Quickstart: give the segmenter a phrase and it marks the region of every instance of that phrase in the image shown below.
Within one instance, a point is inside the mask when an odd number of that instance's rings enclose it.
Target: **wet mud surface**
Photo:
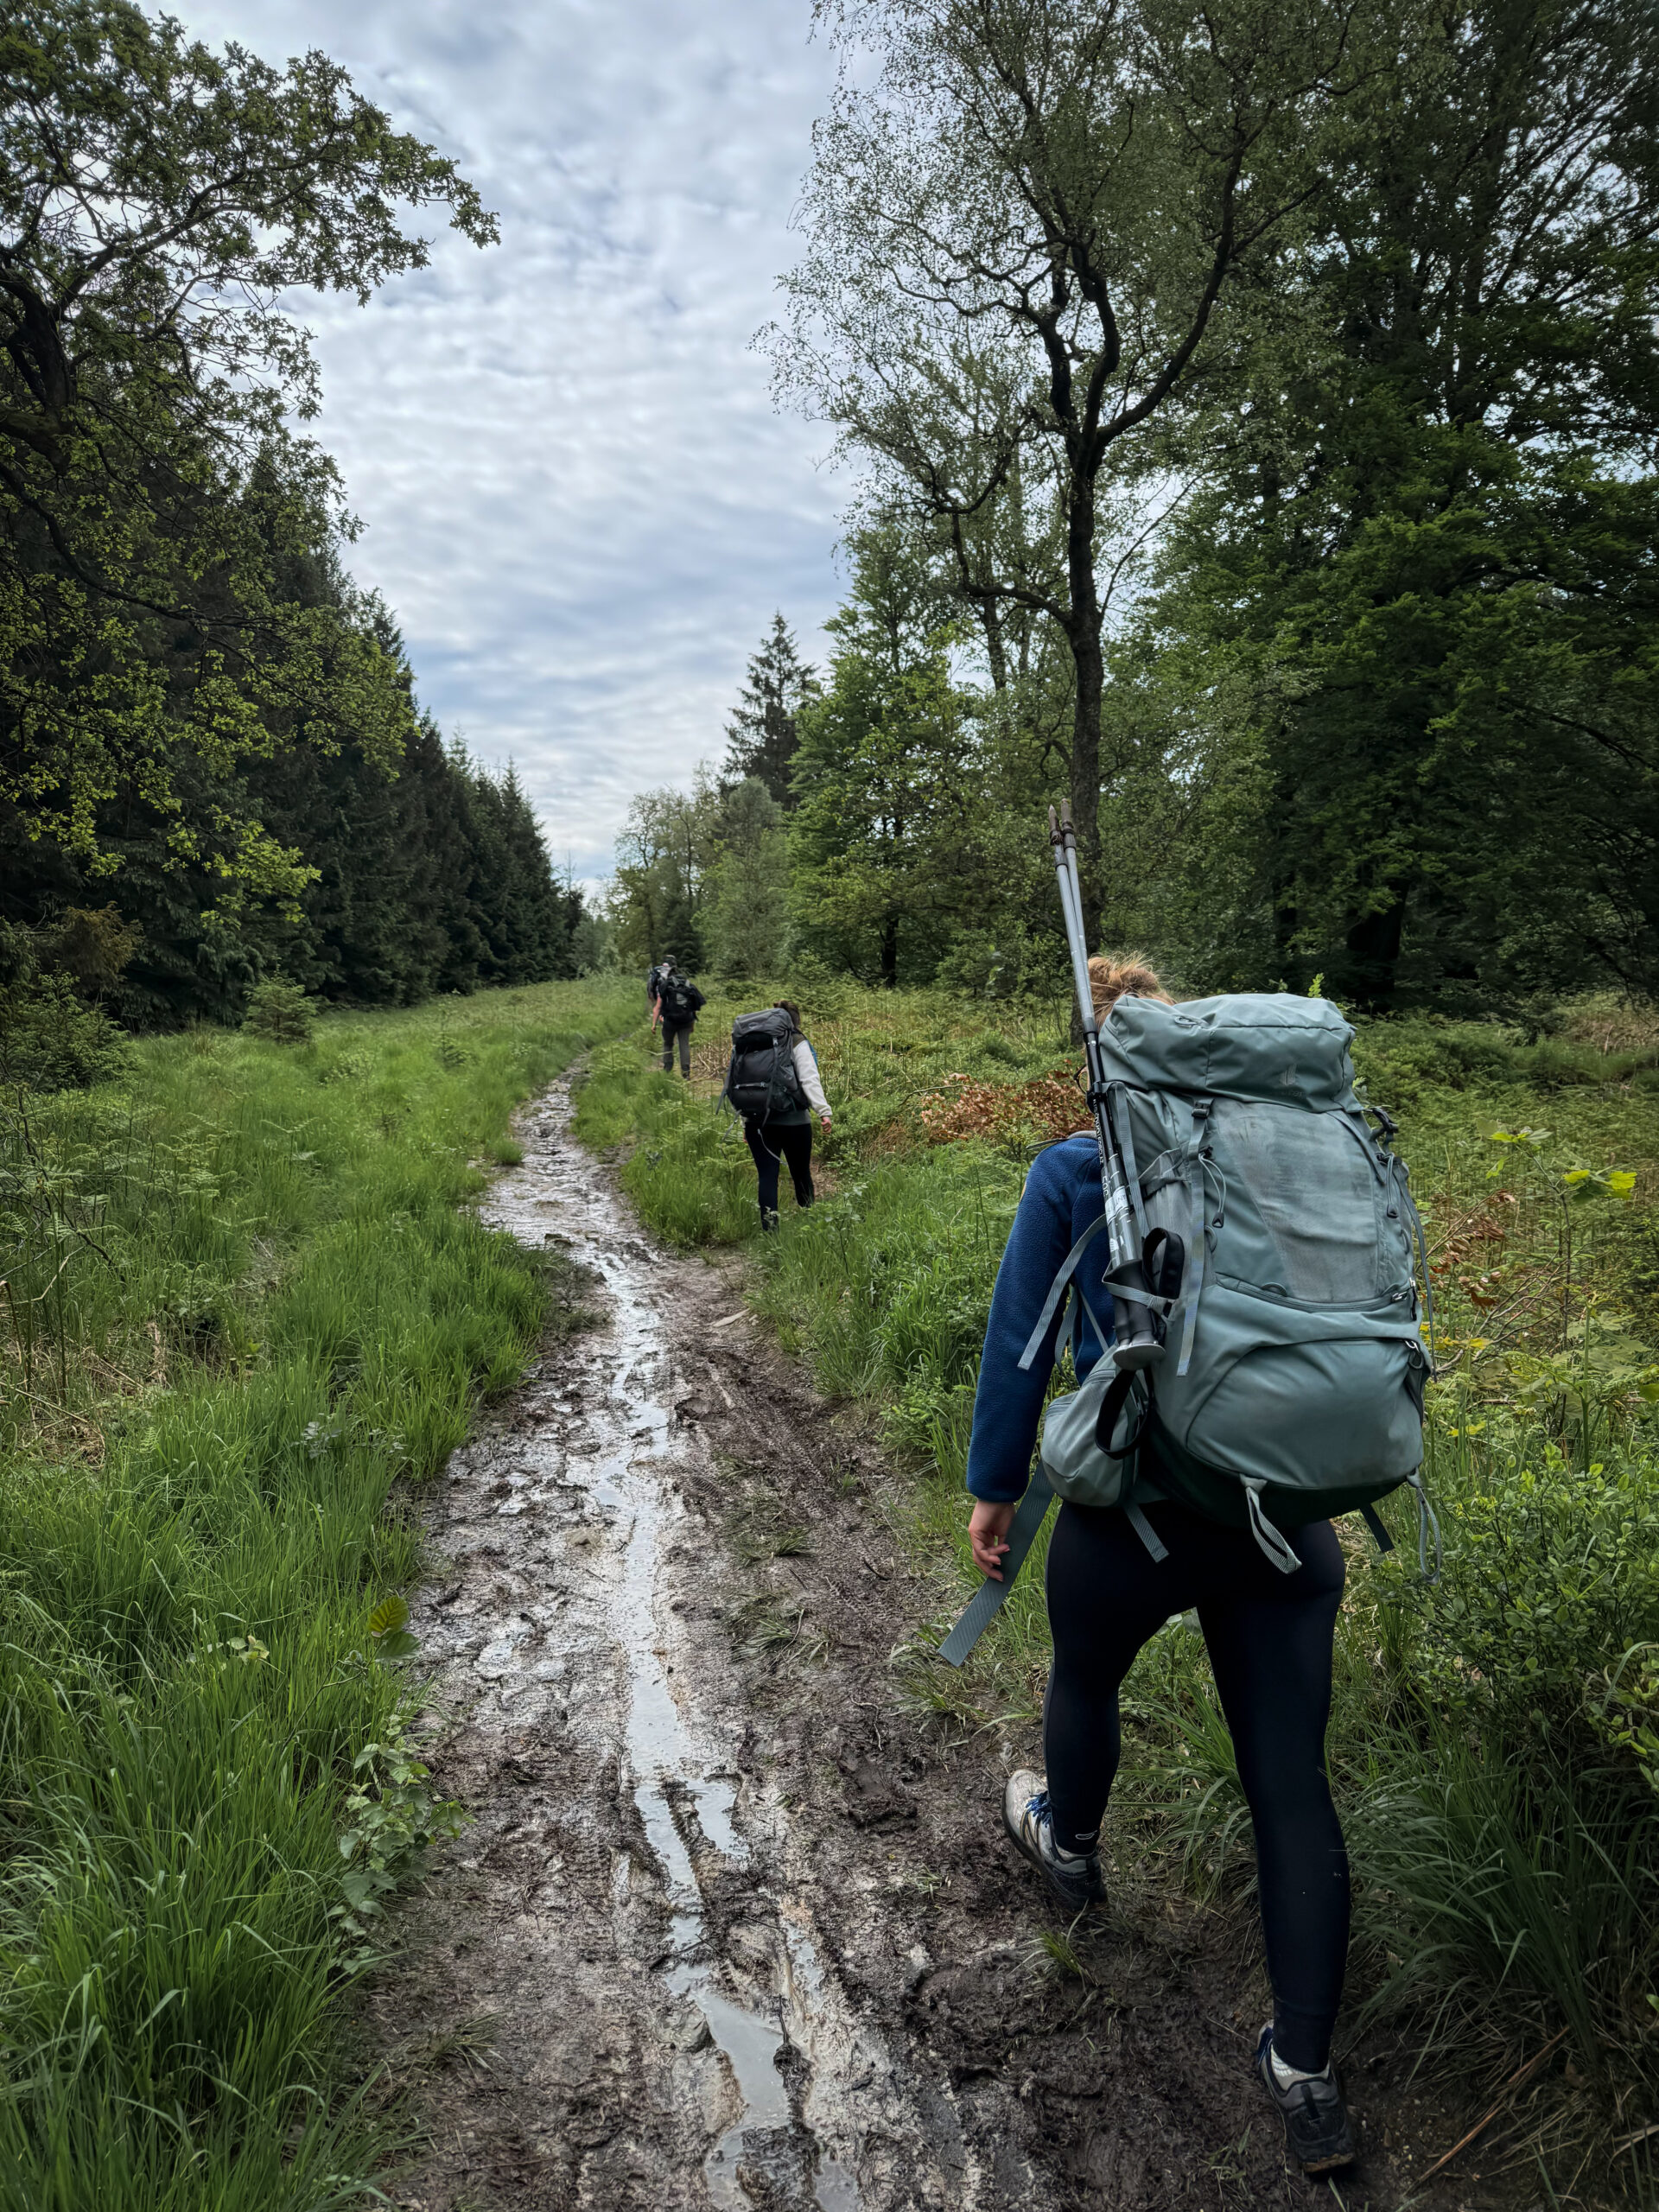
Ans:
[[[1232,2207],[1333,2200],[1286,2167],[1280,2128],[1248,2066],[1268,1997],[1255,1946],[1233,1918],[1180,1909],[1122,1870],[1111,1910],[1070,1938],[1001,1835],[996,1810],[1009,1764],[1039,1763],[1028,1720],[962,1742],[906,1694],[892,1658],[938,1603],[886,1537],[881,1459],[855,1421],[836,1420],[745,1313],[736,1265],[665,1254],[644,1236],[605,1169],[575,1144],[563,1084],[519,1119],[525,1160],[493,1186],[484,1217],[535,1248],[554,1243],[589,1274],[596,1325],[554,1347],[452,1460],[427,1516],[435,1571],[413,1605],[433,1678],[422,1727],[438,1783],[473,1815],[406,1911],[406,1956],[370,1995],[371,2032],[392,2077],[410,2076],[422,2149],[389,2192],[409,2212],[671,2212],[798,2207],[831,2212]],[[1524,2203],[1471,2158],[1421,2194],[1411,2181],[1467,2124],[1463,2105],[1408,2082],[1406,2054],[1382,2045],[1353,2052],[1346,2069],[1367,2158],[1340,2185],[1343,2208]]]

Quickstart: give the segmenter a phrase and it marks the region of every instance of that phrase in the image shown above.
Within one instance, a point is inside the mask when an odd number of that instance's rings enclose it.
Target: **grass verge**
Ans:
[[[376,1952],[378,1903],[442,1817],[401,1738],[408,1639],[393,1592],[418,1571],[419,1536],[396,1496],[431,1474],[466,1433],[478,1397],[511,1383],[537,1336],[547,1298],[546,1263],[485,1230],[462,1205],[509,1149],[512,1108],[635,1011],[632,994],[550,985],[383,1016],[326,1019],[314,1044],[283,1047],[206,1030],[136,1047],[124,1080],[83,1094],[12,1098],[0,1121],[0,1225],[7,1292],[0,1319],[0,1758],[6,1847],[0,1916],[5,2097],[0,2103],[0,2204],[24,2212],[154,2212],[155,2207],[300,2212],[367,2197],[381,2145],[339,2076],[340,1994]]]

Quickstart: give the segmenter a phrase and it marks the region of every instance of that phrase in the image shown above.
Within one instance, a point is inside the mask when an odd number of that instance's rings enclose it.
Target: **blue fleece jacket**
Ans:
[[[997,1276],[979,1374],[966,1480],[970,1493],[992,1503],[1017,1500],[1027,1488],[1034,1443],[1057,1349],[1060,1318],[1056,1316],[1031,1367],[1022,1373],[1018,1364],[1058,1269],[1078,1236],[1105,1210],[1098,1147],[1092,1132],[1064,1140],[1039,1154],[1030,1171]],[[1077,1272],[1092,1310],[1109,1333],[1111,1299],[1103,1287],[1109,1268],[1109,1241],[1103,1232],[1088,1249]],[[1101,1355],[1095,1332],[1085,1319],[1073,1347],[1079,1380]]]

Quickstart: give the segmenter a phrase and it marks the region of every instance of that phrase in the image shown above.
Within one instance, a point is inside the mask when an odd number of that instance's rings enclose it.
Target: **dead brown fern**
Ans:
[[[1000,1085],[979,1081],[963,1073],[948,1074],[944,1082],[952,1088],[931,1090],[918,1102],[918,1113],[927,1141],[937,1145],[977,1138],[1017,1155],[1027,1154],[1090,1126],[1090,1116],[1079,1084],[1079,1070],[1067,1066],[1018,1085]]]

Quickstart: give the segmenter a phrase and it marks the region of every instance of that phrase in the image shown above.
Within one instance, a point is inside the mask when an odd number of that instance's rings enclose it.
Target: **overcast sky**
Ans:
[[[307,310],[318,335],[326,400],[317,434],[340,462],[364,533],[349,554],[356,576],[382,590],[403,626],[423,702],[486,760],[515,760],[559,861],[588,880],[609,873],[612,842],[632,792],[655,783],[688,784],[697,760],[721,750],[723,719],[774,608],[781,608],[814,657],[836,592],[832,553],[844,484],[815,465],[825,433],[772,410],[766,367],[748,341],[774,308],[774,279],[794,257],[788,219],[831,74],[826,48],[809,41],[810,0],[171,0],[171,10],[210,43],[234,38],[273,61],[317,46],[346,67],[363,92],[458,162],[501,219],[501,245],[483,253],[445,232],[426,270],[393,282],[365,308],[330,300]]]

